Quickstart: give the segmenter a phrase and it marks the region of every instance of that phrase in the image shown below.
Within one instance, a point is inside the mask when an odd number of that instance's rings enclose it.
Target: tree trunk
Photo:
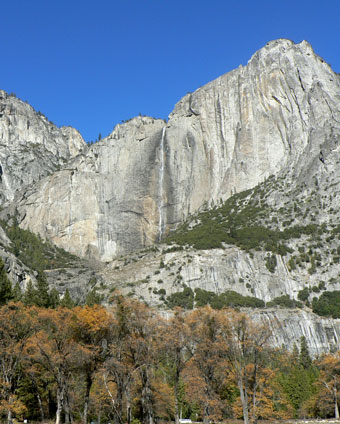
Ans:
[[[103,381],[112,403],[114,415],[114,423],[117,424],[122,424],[122,408],[123,390],[123,386],[121,383],[121,379],[117,378],[117,374],[113,380],[116,384],[116,394],[114,398],[113,394],[112,394],[108,385],[107,374],[103,373]]]
[[[117,383],[117,391],[115,400],[114,417],[114,424],[122,424],[123,419],[122,421],[123,403],[123,393],[121,389]]]
[[[339,415],[339,410],[338,406],[337,399],[335,399],[335,419],[339,419],[340,418]]]
[[[12,390],[12,383],[10,379],[8,378],[5,379],[5,380],[8,386],[7,391],[5,388],[5,392],[4,399],[8,399],[7,421],[8,424],[12,424],[12,408],[11,410],[12,404],[12,394],[11,396]]]
[[[87,424],[88,416],[88,410],[89,400],[87,399],[86,401],[86,398],[84,402],[83,415],[83,423],[86,424]]]
[[[257,391],[257,369],[258,363],[257,358],[258,360],[258,353],[256,349],[255,352],[254,363],[253,382],[253,400],[252,398],[253,404],[252,419],[254,424],[258,423],[257,422],[257,413],[256,409],[257,405],[256,403]]]
[[[87,373],[86,378],[86,382],[85,397],[84,401],[83,418],[83,423],[86,424],[87,424],[88,418],[88,411],[90,395],[90,392],[92,384],[92,377],[90,373]]]
[[[132,418],[131,398],[131,397],[129,384],[127,384],[126,391],[126,418],[127,424],[131,424]]]
[[[175,407],[175,424],[179,424],[180,417],[179,408],[179,402],[178,398],[179,394],[178,392],[179,380],[179,374],[180,373],[176,372],[175,377],[174,387]]]
[[[45,420],[43,407],[42,405],[42,401],[39,393],[37,390],[37,397],[39,408],[40,414],[40,418],[42,422]]]
[[[334,382],[333,390],[334,400],[334,411],[335,419],[339,419],[339,411],[337,399],[337,394],[336,383]]]
[[[242,378],[242,374],[238,379],[238,383],[240,394],[243,412],[243,414],[244,424],[249,424],[249,420],[248,403],[248,397],[246,387],[245,388],[243,382]]]
[[[152,396],[149,378],[148,374],[148,370],[142,370],[141,373],[142,387],[141,406],[142,404],[143,422],[145,424],[153,424],[154,420],[153,411]]]
[[[31,373],[30,375],[29,373],[29,377],[36,394],[37,399],[39,408],[40,416],[40,421],[42,421],[42,423],[45,419],[44,412],[42,404],[42,402],[38,387],[36,380]]]
[[[7,416],[7,422],[8,424],[12,424],[12,412],[9,408]]]
[[[203,423],[205,424],[209,424],[210,421],[209,416],[209,407],[207,404],[204,408],[204,412]]]
[[[66,394],[65,399],[65,407],[68,417],[68,423],[73,423],[74,419],[71,407],[71,405],[69,392],[69,388],[68,386],[65,390]]]
[[[64,405],[65,421],[66,424],[69,424],[71,421],[70,411],[69,400],[68,396],[65,397]]]
[[[56,420],[55,424],[61,424],[61,414],[63,409],[64,397],[63,389],[59,389],[58,387],[57,392],[57,407],[56,416]]]

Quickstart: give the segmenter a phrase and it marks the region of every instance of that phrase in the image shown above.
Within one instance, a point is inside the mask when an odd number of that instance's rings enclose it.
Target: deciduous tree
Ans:
[[[222,352],[225,347],[225,343],[220,337],[220,312],[213,310],[209,307],[204,307],[191,313],[188,319],[188,323],[191,333],[194,352],[192,357],[188,364],[188,368],[186,374],[188,384],[187,387],[191,394],[196,396],[196,400],[201,406],[201,411],[204,422],[208,422],[212,420],[217,420],[222,418],[222,403],[220,393],[225,375],[223,371],[225,366]],[[196,377],[193,381],[194,376]]]
[[[179,422],[181,410],[180,399],[180,383],[181,375],[187,363],[193,355],[193,346],[190,329],[189,328],[186,319],[186,315],[183,310],[178,308],[175,312],[174,316],[168,321],[163,321],[163,325],[161,326],[159,335],[160,342],[161,362],[167,376],[169,384],[173,387],[174,394],[175,420],[176,424],[180,423]]]
[[[262,355],[270,336],[269,328],[266,325],[253,323],[245,314],[232,310],[222,310],[220,337],[223,341],[225,345],[225,357],[238,385],[242,407],[244,423],[249,424],[250,394],[251,400],[252,420],[257,421],[257,400],[260,372],[263,367]]]
[[[339,409],[340,387],[340,352],[336,352],[338,353],[325,355],[317,362],[317,365],[320,370],[320,374],[317,383],[321,389],[319,395],[321,397],[325,400],[330,400],[333,405],[334,417],[339,420]]]
[[[74,326],[75,320],[75,316],[74,312],[66,308],[60,308],[55,310],[51,309],[36,309],[35,316],[35,333],[31,338],[26,351],[31,360],[38,364],[49,372],[56,385],[56,397],[57,401],[56,424],[60,424],[62,411],[64,410],[66,423],[71,420],[71,413],[69,406],[68,388],[69,382],[72,372],[77,365],[79,368],[79,360],[81,356],[81,350],[79,345],[74,338],[75,330]]]
[[[17,379],[20,365],[23,359],[24,352],[24,348],[31,333],[31,320],[27,310],[22,304],[10,303],[0,308],[0,392],[1,406],[2,410],[7,412],[7,418],[9,423],[11,422],[13,413],[17,412],[22,410],[22,404],[17,398],[15,392],[17,385]]]
[[[95,304],[92,308],[88,306],[75,308],[74,311],[76,318],[75,333],[75,337],[82,350],[82,360],[80,367],[85,379],[85,390],[83,414],[83,422],[86,424],[88,420],[88,410],[90,397],[90,393],[95,373],[104,362],[108,353],[108,346],[112,332],[111,324],[112,320],[107,311],[101,306]]]
[[[111,381],[115,383],[115,395],[110,391],[115,413],[115,423],[121,424],[123,419],[123,401],[125,396],[126,408],[126,419],[129,424],[131,418],[131,383],[138,380],[140,391],[139,396],[142,416],[141,417],[144,424],[153,424],[154,418],[154,400],[152,384],[153,369],[157,356],[157,345],[156,341],[158,332],[158,320],[154,317],[154,313],[143,304],[135,301],[125,299],[120,296],[115,296],[114,314],[115,322],[113,328],[113,341],[110,348],[110,356],[105,367],[104,380],[109,392],[108,383]]]

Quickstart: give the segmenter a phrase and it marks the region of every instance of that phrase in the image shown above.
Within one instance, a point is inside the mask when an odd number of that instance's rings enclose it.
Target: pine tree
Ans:
[[[0,257],[0,305],[4,305],[5,304],[9,301],[13,299],[13,292],[12,285],[8,277],[5,269],[5,265],[2,259]]]
[[[303,335],[300,340],[300,349],[299,362],[302,367],[307,370],[308,369],[310,369],[312,364],[312,360],[310,356],[308,347],[306,339]]]
[[[93,306],[97,304],[101,304],[102,298],[102,296],[96,292],[96,288],[94,288],[89,292],[88,293],[86,299],[86,305],[91,306]]]
[[[292,362],[295,364],[297,364],[299,360],[299,353],[300,355],[298,348],[296,344],[294,343],[292,354]]]
[[[36,292],[33,285],[32,281],[30,280],[27,285],[23,298],[23,303],[28,306],[32,306],[35,305],[36,297]]]
[[[16,282],[16,283],[13,289],[13,300],[14,302],[18,302],[22,300],[23,295],[19,282]]]
[[[68,289],[66,289],[65,293],[61,301],[60,300],[60,305],[66,308],[68,308],[70,309],[74,307],[75,305],[75,304],[71,297]]]
[[[54,309],[57,308],[60,304],[60,299],[59,294],[56,288],[52,288],[49,295],[50,299],[50,307]]]
[[[314,384],[317,378],[317,373],[315,367],[313,367],[307,344],[305,337],[301,337],[300,342],[300,350],[294,344],[294,348],[289,360],[290,366],[279,378],[279,381],[291,405],[294,409],[296,417],[299,417],[300,411],[303,404],[311,398],[315,392],[316,389]]]
[[[41,273],[39,273],[35,290],[35,305],[41,307],[46,307],[44,308],[50,307],[50,301],[49,286],[47,282],[46,277]]]

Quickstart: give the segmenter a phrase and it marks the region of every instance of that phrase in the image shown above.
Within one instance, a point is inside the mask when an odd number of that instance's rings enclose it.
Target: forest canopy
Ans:
[[[244,313],[229,309],[214,310],[209,305],[188,312],[177,308],[168,318],[162,318],[159,313],[143,304],[117,295],[108,310],[100,306],[59,306],[54,309],[10,302],[0,308],[0,415],[9,422],[16,418],[40,421],[53,420],[58,424],[65,422],[111,421],[115,424],[149,424],[157,420],[178,421],[180,416],[196,421],[215,422],[227,419],[243,419],[246,424],[261,419],[284,419],[304,417],[330,417],[338,415],[337,405],[340,380],[340,353],[327,354],[313,362],[304,337],[292,352],[271,348],[271,333],[265,325],[250,320]]]

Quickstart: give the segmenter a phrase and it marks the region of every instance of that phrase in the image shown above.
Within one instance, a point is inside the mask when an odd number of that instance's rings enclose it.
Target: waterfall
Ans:
[[[72,234],[72,222],[73,218],[72,213],[72,179],[73,171],[71,171],[69,178],[69,189],[68,187],[69,192],[68,194],[69,200],[68,198],[69,204],[69,217],[68,234],[69,238],[71,238]]]
[[[3,167],[1,163],[0,162],[1,173],[1,177],[0,181],[4,182],[3,183],[3,191],[7,192],[8,199],[10,202],[14,200],[14,194],[12,189],[8,180],[5,172]]]
[[[160,242],[163,236],[164,228],[164,186],[163,188],[164,182],[164,169],[165,165],[164,156],[164,144],[166,127],[163,127],[159,151],[159,157],[160,161],[159,168],[159,185],[158,202],[159,222],[158,224],[159,234],[158,238]]]

